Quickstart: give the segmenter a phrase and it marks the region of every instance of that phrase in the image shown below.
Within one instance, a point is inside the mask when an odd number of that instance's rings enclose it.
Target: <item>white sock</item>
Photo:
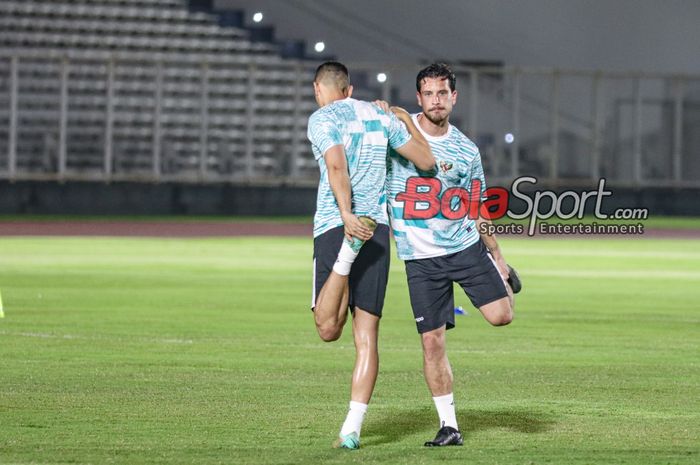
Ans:
[[[337,259],[333,267],[333,271],[340,275],[345,276],[349,275],[352,266],[359,252],[353,251],[350,245],[346,239],[344,239],[341,246]]]
[[[356,432],[359,438],[364,417],[368,407],[368,405],[360,402],[350,401],[349,411],[340,432],[341,435],[347,435],[353,432]]]
[[[455,410],[453,393],[436,397],[433,398],[440,420],[441,427],[448,426],[458,429]]]

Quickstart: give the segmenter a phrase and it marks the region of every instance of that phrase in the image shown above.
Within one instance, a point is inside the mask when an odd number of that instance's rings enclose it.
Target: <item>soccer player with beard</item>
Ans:
[[[481,181],[481,198],[486,188],[479,150],[473,142],[449,122],[449,117],[457,100],[456,77],[448,66],[440,63],[431,65],[420,71],[416,80],[418,104],[423,112],[412,116],[412,120],[428,141],[437,162],[437,172],[424,172],[390,149],[387,181],[391,224],[396,241],[399,256],[405,263],[411,303],[418,331],[421,335],[424,363],[424,375],[440,418],[440,428],[434,440],[426,442],[424,446],[462,445],[463,441],[456,418],[453,393],[453,375],[446,351],[446,330],[455,327],[453,283],[458,283],[488,322],[495,326],[507,325],[513,320],[513,293],[520,291],[520,281],[515,272],[506,262],[494,236],[479,233],[479,223],[490,220],[482,218],[476,220],[468,218],[448,219],[440,213],[429,219],[412,219],[405,216],[406,187],[409,179],[418,176],[437,178],[441,189],[440,194],[451,188],[471,189],[473,180]],[[402,108],[388,106],[387,102],[377,101],[377,105],[398,115],[406,113]],[[458,210],[460,200],[453,199],[452,210]]]

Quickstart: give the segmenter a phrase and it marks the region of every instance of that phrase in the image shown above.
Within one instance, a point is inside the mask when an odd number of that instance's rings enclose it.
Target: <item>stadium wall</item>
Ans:
[[[316,189],[312,187],[258,186],[243,186],[227,184],[214,184],[200,185],[180,183],[161,183],[157,184],[129,182],[98,183],[92,182],[12,182],[2,181],[0,185],[0,214],[114,215],[302,215],[314,213]]]
[[[113,215],[251,215],[264,216],[295,215],[312,215],[315,209],[316,188],[288,185],[263,186],[259,185],[168,183],[115,182],[109,183],[92,182],[0,181],[0,214]],[[650,215],[700,216],[700,188],[641,188],[617,187],[613,185],[605,188],[614,194],[604,199],[603,208],[606,213],[619,208],[648,208]],[[511,198],[510,208],[521,212],[525,206],[524,201]],[[587,211],[592,214],[595,202],[589,201]],[[558,193],[567,189],[553,189]],[[540,184],[539,189],[546,188]],[[549,207],[543,204],[542,209]]]

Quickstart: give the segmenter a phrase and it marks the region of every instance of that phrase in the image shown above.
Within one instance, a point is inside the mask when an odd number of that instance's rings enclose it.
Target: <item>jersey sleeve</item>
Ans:
[[[307,136],[309,140],[317,149],[315,152],[316,159],[321,158],[330,147],[337,145],[342,145],[343,141],[341,133],[336,123],[326,115],[315,113],[309,118],[307,130]]]
[[[388,140],[390,147],[396,149],[406,144],[411,138],[411,136],[406,127],[396,116],[391,110],[388,114],[389,119],[388,136]]]

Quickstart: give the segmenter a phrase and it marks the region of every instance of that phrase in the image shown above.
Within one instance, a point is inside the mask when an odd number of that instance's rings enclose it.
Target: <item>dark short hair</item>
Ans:
[[[314,81],[319,82],[323,80],[329,79],[334,82],[341,89],[346,89],[349,85],[349,73],[347,67],[341,63],[333,61],[328,61],[318,66],[315,74]]]
[[[450,66],[445,63],[433,63],[420,71],[416,78],[416,88],[419,93],[421,89],[421,83],[426,78],[433,78],[448,79],[450,90],[453,91],[456,89],[456,77]]]

